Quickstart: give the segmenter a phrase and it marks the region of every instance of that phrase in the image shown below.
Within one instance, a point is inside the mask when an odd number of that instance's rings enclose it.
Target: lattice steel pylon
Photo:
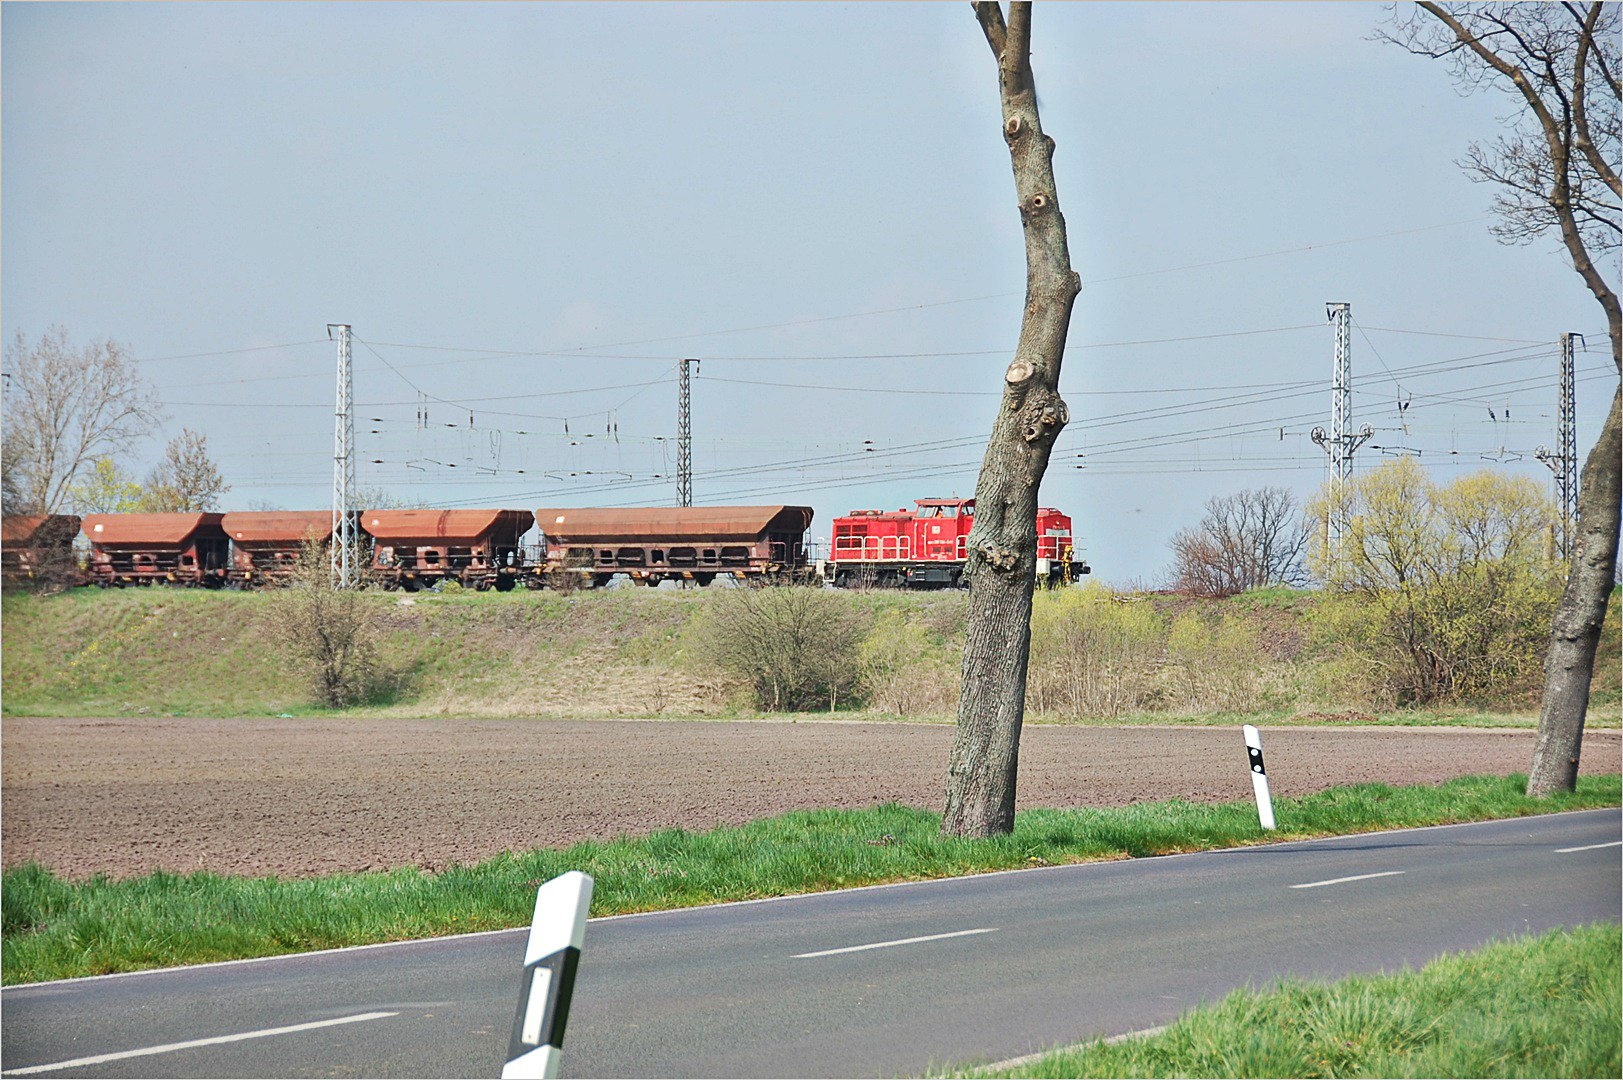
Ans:
[[[1356,433],[1349,431],[1351,421],[1350,304],[1343,302],[1326,303],[1327,320],[1335,326],[1335,352],[1332,379],[1332,406],[1331,431],[1327,434],[1322,427],[1315,427],[1310,434],[1312,441],[1324,448],[1328,458],[1327,510],[1326,515],[1326,557],[1332,571],[1339,561],[1341,543],[1348,526],[1346,502],[1355,451],[1373,435],[1373,428],[1366,424]]]
[[[329,339],[336,337],[338,344],[334,446],[334,469],[330,550],[331,581],[335,588],[351,588],[356,582],[354,519],[351,503],[355,490],[354,430],[352,402],[353,391],[349,324],[328,324]]]
[[[689,365],[700,365],[699,359],[687,358],[681,361],[679,381],[677,491],[678,507],[691,507],[693,498],[691,448],[691,393]]]
[[[1557,451],[1553,455],[1544,445],[1536,448],[1535,457],[1546,464],[1554,475],[1560,514],[1558,526],[1558,548],[1563,561],[1569,559],[1576,531],[1578,474],[1576,447],[1574,374],[1574,339],[1584,341],[1583,335],[1569,332],[1562,335],[1559,381],[1559,416],[1557,436]]]

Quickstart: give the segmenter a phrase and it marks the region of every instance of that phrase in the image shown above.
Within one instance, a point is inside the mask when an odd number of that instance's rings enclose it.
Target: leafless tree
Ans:
[[[222,496],[230,489],[207,452],[207,438],[189,429],[185,429],[167,444],[164,456],[148,477],[142,499],[142,509],[151,512],[199,512],[217,510]]]
[[[1204,517],[1196,528],[1180,530],[1170,541],[1174,552],[1173,588],[1195,596],[1221,597],[1275,584],[1298,585],[1306,582],[1304,559],[1309,540],[1309,527],[1293,495],[1285,488],[1266,487],[1208,500]]]
[[[1623,315],[1614,286],[1623,220],[1619,174],[1619,4],[1595,3],[1458,4],[1420,3],[1382,36],[1421,56],[1446,60],[1463,91],[1492,87],[1507,94],[1519,110],[1510,133],[1489,145],[1473,144],[1462,166],[1473,179],[1497,186],[1495,234],[1508,243],[1526,243],[1556,231],[1575,270],[1606,314],[1614,362],[1623,376]],[[1600,435],[1582,471],[1578,500],[1579,523],[1565,590],[1553,617],[1538,735],[1528,782],[1530,796],[1574,790],[1596,651],[1616,569],[1623,465],[1620,426],[1623,385],[1619,385]]]
[[[15,442],[19,457],[13,471],[23,513],[56,513],[62,508],[77,476],[94,459],[119,453],[150,432],[161,417],[159,406],[124,345],[104,340],[77,347],[70,344],[65,329],[55,326],[32,345],[20,331],[5,355],[9,378],[5,402],[5,443]]]
[[[975,520],[968,542],[969,605],[957,727],[950,758],[942,832],[951,835],[984,836],[1007,834],[1013,830],[1019,741],[1023,722],[1035,578],[1037,494],[1056,438],[1070,416],[1057,388],[1069,322],[1081,281],[1071,267],[1064,219],[1059,208],[1052,166],[1054,141],[1041,130],[1036,89],[1030,62],[1031,3],[1011,1],[1007,21],[995,0],[974,3],[977,19],[997,61],[1005,141],[1010,152],[1027,257],[1026,301],[1018,346],[1004,377],[1003,395],[979,475]]]

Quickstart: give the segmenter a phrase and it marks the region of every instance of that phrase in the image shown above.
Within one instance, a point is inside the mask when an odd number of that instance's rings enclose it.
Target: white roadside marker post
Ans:
[[[1267,777],[1265,770],[1259,731],[1254,725],[1243,725],[1244,740],[1247,747],[1251,777],[1258,808],[1260,824],[1263,829],[1271,830],[1276,827]]]
[[[593,886],[592,877],[572,870],[539,887],[524,962],[518,1005],[506,1062],[501,1074],[503,1080],[536,1080],[557,1077],[562,1042],[575,979]]]

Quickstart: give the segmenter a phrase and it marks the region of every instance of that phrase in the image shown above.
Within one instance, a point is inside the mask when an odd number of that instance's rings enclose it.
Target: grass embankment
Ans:
[[[1350,978],[1330,984],[1287,980],[1264,992],[1237,991],[1217,1003],[1189,1012],[1157,1035],[1059,1050],[1016,1068],[968,1071],[954,1075],[975,1077],[1616,1077],[1621,1074],[1619,1002],[1623,995],[1623,931],[1614,923],[1492,944],[1479,950],[1443,957],[1414,972]]]
[[[1036,596],[1027,722],[1106,724],[1356,724],[1533,727],[1538,689],[1530,682],[1493,700],[1400,709],[1321,612],[1318,593],[1273,588],[1218,601],[1113,592],[1091,584]],[[367,594],[380,632],[385,691],[355,714],[372,716],[726,718],[759,716],[742,685],[702,659],[698,632],[711,604],[730,590],[614,589],[565,595],[550,592]],[[270,594],[154,589],[79,589],[51,597],[9,592],[2,600],[6,659],[0,675],[0,713],[38,716],[319,716],[308,682],[282,661],[268,633]],[[856,691],[838,695],[840,719],[950,721],[955,717],[966,602],[962,593],[835,593],[866,629],[848,664],[862,675]],[[1619,727],[1619,600],[1610,605],[1596,668],[1589,725]]]
[[[1032,810],[1019,814],[1011,837],[976,841],[942,837],[937,813],[891,805],[856,811],[800,812],[703,833],[668,830],[641,837],[515,854],[435,873],[412,869],[293,880],[160,873],[122,881],[66,882],[33,865],[6,870],[0,892],[3,926],[3,981],[8,984],[522,926],[529,923],[537,884],[572,868],[596,878],[592,914],[605,915],[1017,868],[1203,850],[1253,843],[1619,805],[1620,777],[1581,777],[1577,794],[1535,801],[1523,796],[1525,777],[1460,779],[1435,787],[1350,786],[1275,802],[1280,830],[1264,835],[1251,801],[1207,805],[1176,801],[1104,809]]]

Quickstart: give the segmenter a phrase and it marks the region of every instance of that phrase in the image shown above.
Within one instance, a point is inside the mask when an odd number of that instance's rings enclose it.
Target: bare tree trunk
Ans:
[[[1615,575],[1620,514],[1623,447],[1620,443],[1620,407],[1623,391],[1615,392],[1609,415],[1582,473],[1578,505],[1578,532],[1566,587],[1552,619],[1552,635],[1545,662],[1545,683],[1538,733],[1526,794],[1537,797],[1575,789],[1584,726],[1597,647]]]
[[[1393,40],[1422,56],[1454,58],[1461,83],[1471,87],[1497,75],[1525,101],[1531,122],[1518,121],[1512,137],[1488,151],[1473,144],[1469,172],[1502,188],[1497,205],[1501,239],[1524,241],[1557,227],[1573,266],[1606,314],[1614,364],[1623,375],[1623,311],[1610,273],[1595,264],[1590,245],[1604,255],[1615,243],[1623,184],[1611,163],[1617,154],[1616,103],[1618,93],[1617,6],[1593,0],[1583,13],[1577,4],[1444,4],[1422,0],[1417,5],[1447,30],[1430,36],[1407,22]],[[1614,582],[1620,512],[1619,396],[1615,394],[1609,417],[1580,477],[1578,534],[1565,590],[1553,617],[1539,730],[1527,791],[1531,797],[1574,790],[1597,643]],[[1589,122],[1591,74],[1600,79],[1594,106],[1611,122],[1592,127]]]
[[[943,834],[989,837],[1013,831],[1018,756],[1030,645],[1030,619],[1035,578],[1037,494],[1054,442],[1070,415],[1057,389],[1070,315],[1081,281],[1070,265],[1064,221],[1059,209],[1052,168],[1053,140],[1042,133],[1029,57],[1030,3],[1011,2],[1007,25],[996,1],[974,4],[978,20],[998,61],[1004,135],[1010,150],[1027,255],[1026,305],[1015,357],[1006,371],[1003,397],[983,461],[977,488],[975,519],[968,541],[969,606],[957,728],[949,766]]]

